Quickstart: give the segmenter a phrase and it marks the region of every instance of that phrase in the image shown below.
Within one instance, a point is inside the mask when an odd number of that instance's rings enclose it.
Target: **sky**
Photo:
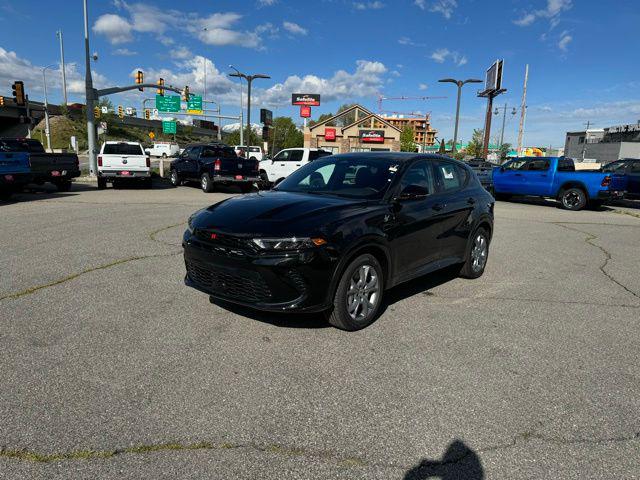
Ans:
[[[583,129],[586,121],[597,128],[640,121],[640,57],[637,34],[640,16],[637,0],[617,0],[610,2],[591,0],[199,0],[165,1],[88,0],[91,51],[99,54],[92,66],[94,82],[98,88],[132,83],[135,70],[142,69],[148,82],[163,77],[168,85],[189,86],[192,93],[203,94],[206,67],[206,98],[220,103],[223,114],[238,115],[240,100],[240,83],[229,76],[231,64],[246,74],[267,74],[272,78],[255,80],[252,93],[252,122],[257,122],[260,107],[273,109],[275,116],[286,115],[301,123],[298,107],[291,106],[291,93],[320,93],[322,106],[312,108],[312,117],[335,110],[344,103],[359,103],[377,113],[377,97],[448,97],[436,99],[384,100],[383,111],[429,113],[438,138],[452,139],[455,113],[456,86],[437,82],[442,78],[484,78],[486,70],[496,59],[505,59],[503,87],[508,91],[494,100],[496,106],[508,105],[504,140],[516,144],[520,111],[511,116],[512,107],[520,109],[525,66],[529,65],[525,146],[563,146],[566,131]],[[31,99],[43,100],[42,67],[53,65],[47,72],[49,102],[62,102],[59,46],[55,31],[63,30],[69,101],[84,102],[84,32],[81,0],[31,0],[24,2],[0,0],[0,95],[11,96],[11,83],[22,79]],[[476,97],[476,84],[463,88],[459,138],[467,142],[474,128],[483,127],[487,100]],[[137,91],[111,96],[113,104],[140,108],[142,98],[153,97],[155,91]],[[492,139],[499,135],[503,116],[493,116]]]

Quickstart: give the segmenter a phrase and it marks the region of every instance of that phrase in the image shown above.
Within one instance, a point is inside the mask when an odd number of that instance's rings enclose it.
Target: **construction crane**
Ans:
[[[378,94],[378,111],[382,113],[382,104],[383,100],[423,100],[421,101],[436,99],[445,99],[449,97],[445,96],[410,96],[388,97],[381,94]]]

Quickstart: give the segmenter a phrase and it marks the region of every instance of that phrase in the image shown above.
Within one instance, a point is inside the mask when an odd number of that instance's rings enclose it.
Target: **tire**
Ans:
[[[260,175],[259,189],[266,190],[270,189],[271,184],[270,183],[267,175],[265,171],[261,172],[260,171],[259,177]]]
[[[208,173],[203,173],[201,176],[200,181],[202,190],[206,193],[210,193],[213,192],[213,183]]]
[[[479,278],[484,272],[488,258],[489,252],[490,236],[485,228],[479,226],[470,238],[465,257],[465,261],[459,275],[464,278],[471,279]]]
[[[575,187],[571,187],[562,191],[559,196],[560,205],[564,209],[572,211],[578,211],[583,209],[586,207],[588,199],[586,193],[580,188]]]
[[[498,193],[494,191],[493,195],[496,200],[503,201],[508,201],[511,197],[511,195],[503,193]]]
[[[181,185],[182,183],[179,177],[178,173],[175,169],[171,169],[170,174],[170,182],[173,187],[177,187]]]
[[[363,254],[354,259],[343,272],[334,295],[333,308],[327,319],[330,324],[337,328],[348,331],[355,331],[366,327],[375,321],[381,305],[384,286],[384,276],[379,262],[373,255]],[[372,285],[366,290],[368,284]]]
[[[239,186],[242,193],[248,193],[252,191],[253,189],[253,183],[247,182],[240,184]]]
[[[69,192],[72,186],[72,182],[69,180],[63,180],[65,181],[60,181],[55,183],[56,189],[60,192]]]
[[[101,190],[105,189],[107,185],[106,179],[99,177],[98,178],[97,182],[98,186],[98,189]]]

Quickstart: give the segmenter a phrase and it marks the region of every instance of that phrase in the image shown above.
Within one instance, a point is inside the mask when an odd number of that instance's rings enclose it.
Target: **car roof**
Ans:
[[[108,144],[119,144],[138,145],[142,145],[138,142],[124,141],[117,141],[109,140],[111,141],[106,141],[103,143]]]
[[[218,142],[213,141],[211,142],[199,142],[187,144],[185,148],[190,147],[204,146],[217,147],[225,147],[232,148],[232,147],[226,144]]]

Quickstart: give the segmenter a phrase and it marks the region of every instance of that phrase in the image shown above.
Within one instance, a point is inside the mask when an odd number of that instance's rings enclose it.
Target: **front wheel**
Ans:
[[[353,331],[359,330],[371,324],[376,319],[381,303],[384,284],[384,279],[382,269],[377,259],[369,254],[363,254],[354,259],[347,267],[341,277],[334,295],[333,309],[327,319],[330,324],[342,330]]]
[[[97,183],[97,188],[100,190],[102,190],[106,188],[107,184],[106,179],[99,177],[98,176]]]
[[[12,195],[12,191],[8,189],[2,190],[1,188],[0,190],[0,200],[1,200],[5,201],[10,199]]]
[[[561,192],[560,197],[560,201],[562,208],[569,210],[574,211],[582,210],[587,204],[587,197],[585,193],[582,189],[576,187],[572,187],[566,189]]]
[[[212,182],[208,173],[203,173],[200,180],[202,190],[206,193],[211,193],[213,190],[213,182]]]
[[[511,197],[512,196],[508,194],[495,192],[495,188],[494,191],[492,194],[496,200],[503,201],[508,201]]]
[[[468,246],[465,258],[465,262],[460,272],[460,276],[464,278],[473,279],[478,278],[483,275],[488,258],[490,237],[486,229],[481,227],[476,230],[471,238],[470,246]]]
[[[178,174],[176,170],[174,169],[173,168],[170,172],[170,182],[172,186],[177,187],[181,185],[181,182]]]

